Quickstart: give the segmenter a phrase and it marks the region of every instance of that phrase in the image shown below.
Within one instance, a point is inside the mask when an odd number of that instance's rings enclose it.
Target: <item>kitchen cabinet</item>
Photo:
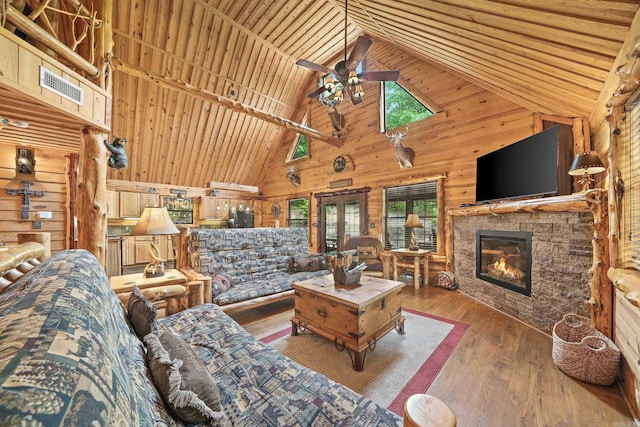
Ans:
[[[120,216],[122,218],[139,218],[144,210],[144,207],[151,206],[159,206],[159,196],[156,194],[139,193],[129,192],[119,192]]]
[[[217,198],[207,197],[201,197],[200,208],[200,219],[220,219],[225,217],[226,212],[222,210],[219,204],[219,200]]]
[[[106,197],[107,195],[107,219],[116,219],[120,217],[119,204],[119,200],[118,193],[113,190],[107,190]]]
[[[108,277],[122,275],[122,237],[109,237],[107,243],[106,271]]]
[[[153,236],[123,236],[122,265],[131,265],[144,263],[145,264],[150,262],[149,247],[150,243],[154,241]],[[157,236],[156,239],[158,248],[160,252],[160,256],[167,261],[174,261],[174,254],[172,240],[172,236]]]

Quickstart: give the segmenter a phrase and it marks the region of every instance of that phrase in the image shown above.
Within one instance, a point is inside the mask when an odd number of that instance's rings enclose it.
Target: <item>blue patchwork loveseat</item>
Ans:
[[[252,307],[286,298],[290,298],[293,294],[292,283],[331,273],[328,269],[326,255],[310,255],[306,228],[249,228],[247,229],[198,229],[191,232],[187,249],[190,267],[213,279],[213,288],[212,302],[222,306],[224,311],[229,312],[246,307],[249,303]]]
[[[167,408],[150,371],[148,354],[153,351],[148,342],[152,332],[144,336],[147,348],[132,329],[124,308],[110,287],[108,279],[96,258],[86,250],[67,250],[59,253],[41,263],[6,288],[0,295],[0,426],[120,426],[151,427],[184,426],[183,421]],[[219,406],[216,420],[202,425],[245,426],[377,426],[402,426],[402,419],[364,397],[295,362],[252,337],[217,306],[206,303],[158,320],[161,333],[179,337],[203,364],[219,391]],[[171,366],[182,369],[182,360],[171,359]]]

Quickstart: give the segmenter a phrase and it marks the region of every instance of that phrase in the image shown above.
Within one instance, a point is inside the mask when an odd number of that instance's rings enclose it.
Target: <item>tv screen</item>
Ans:
[[[522,198],[530,196],[551,195],[560,194],[559,185],[565,186],[558,181],[566,179],[561,175],[569,170],[564,165],[559,168],[559,157],[564,161],[567,156],[560,147],[560,135],[559,126],[555,126],[544,131],[477,158],[476,179],[476,202],[480,203],[512,198]],[[566,180],[570,178],[567,174]]]

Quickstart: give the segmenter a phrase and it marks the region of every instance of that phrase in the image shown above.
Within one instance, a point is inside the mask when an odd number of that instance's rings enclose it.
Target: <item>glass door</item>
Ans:
[[[361,190],[342,193],[323,194],[317,195],[319,207],[319,231],[318,235],[319,241],[318,245],[321,251],[328,254],[335,254],[343,249],[344,244],[349,238],[366,234],[366,215],[367,211],[366,206],[366,191]]]

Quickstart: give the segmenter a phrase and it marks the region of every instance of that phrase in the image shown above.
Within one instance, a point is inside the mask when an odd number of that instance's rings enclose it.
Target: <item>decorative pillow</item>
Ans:
[[[223,292],[227,291],[232,285],[232,280],[229,275],[223,272],[218,272],[213,275],[212,280],[212,293],[214,297],[217,296]]]
[[[357,252],[358,260],[361,261],[376,259],[377,259],[378,254],[377,253],[377,248],[374,246],[357,246]]]
[[[193,350],[183,339],[169,331],[165,330],[149,334],[144,339],[147,346],[147,361],[154,384],[164,400],[169,410],[177,417],[188,423],[206,423],[212,421],[220,421],[224,416],[221,410],[219,390],[209,373]]]
[[[145,298],[140,289],[135,285],[133,291],[131,294],[127,305],[127,309],[129,321],[139,339],[143,339],[148,334],[158,329],[157,318],[157,311],[156,306]]]
[[[312,272],[327,269],[328,267],[327,258],[325,254],[320,254],[316,255],[302,257],[292,257],[287,261],[286,268],[287,272],[293,273],[298,272]]]

